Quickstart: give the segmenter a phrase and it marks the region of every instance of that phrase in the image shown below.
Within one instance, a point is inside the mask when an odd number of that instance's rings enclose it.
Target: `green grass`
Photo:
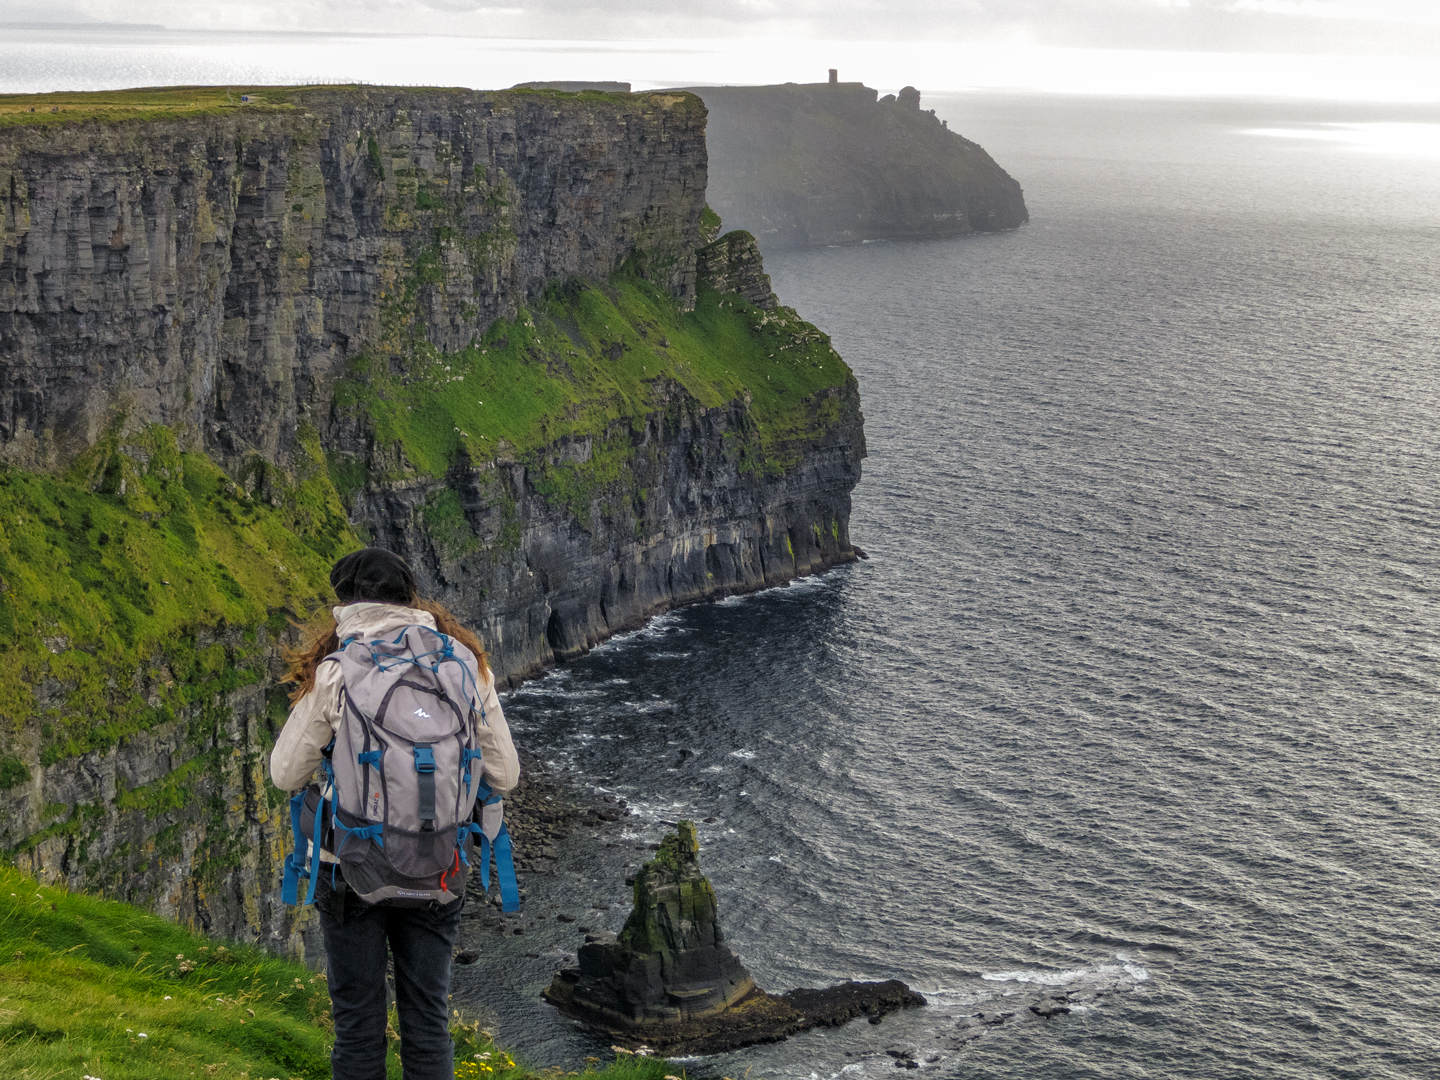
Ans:
[[[338,406],[367,414],[378,443],[400,449],[390,460],[407,462],[418,474],[440,479],[460,457],[476,462],[510,455],[533,465],[538,490],[566,504],[584,524],[596,491],[628,482],[634,447],[630,432],[650,414],[674,408],[676,386],[698,407],[712,408],[749,398],[749,424],[740,449],[743,469],[777,474],[798,461],[800,447],[837,418],[839,402],[823,393],[854,378],[825,335],[787,308],[768,313],[737,298],[702,289],[694,312],[683,312],[657,285],[623,272],[604,284],[576,281],[550,291],[535,309],[498,322],[468,348],[450,354],[415,343],[388,355],[368,354],[355,360],[335,391]],[[548,453],[564,437],[590,440],[588,461]],[[332,476],[340,488],[356,489],[356,462],[331,460]]]
[[[176,716],[182,709],[262,678],[265,648],[260,632],[284,627],[286,612],[307,612],[328,594],[328,570],[335,558],[360,544],[349,527],[313,433],[302,433],[303,463],[299,477],[288,478],[258,461],[245,470],[245,486],[235,483],[203,454],[182,451],[167,428],[153,428],[133,437],[108,436],[61,477],[43,476],[16,469],[0,469],[0,722],[0,737],[14,737],[31,717],[39,720],[42,764],[101,747]],[[0,760],[0,783],[10,787],[29,778],[14,753]],[[33,689],[51,679],[59,689],[41,709]],[[154,674],[154,696],[147,700],[143,677]]]
[[[147,88],[101,92],[62,92],[42,94],[0,94],[0,127],[35,126],[46,127],[97,119],[112,123],[210,115],[241,109],[268,111],[293,108],[291,98],[297,88],[199,87]],[[251,95],[255,100],[248,104],[241,104],[241,95]]]
[[[254,947],[219,944],[129,905],[43,887],[13,868],[0,867],[0,1059],[6,1080],[145,1080],[213,1077],[222,1080],[277,1078],[328,1079],[332,1027],[324,979],[297,963],[281,960]],[[488,1032],[457,1014],[451,1029],[457,1042],[458,1076],[522,1080],[561,1072],[534,1070],[495,1046]],[[612,1067],[583,1073],[598,1080],[657,1080],[683,1072],[661,1060],[623,1057]],[[389,1075],[399,1078],[398,1043],[392,1038]]]
[[[133,907],[43,887],[14,869],[0,867],[0,1054],[8,1077],[31,1079],[94,1076],[107,1080],[147,1080],[154,1077],[328,1077],[328,1000],[323,981],[299,964],[279,960],[257,949],[219,945]]]
[[[0,127],[51,127],[99,119],[111,124],[133,121],[146,122],[169,118],[223,115],[238,110],[266,113],[302,111],[310,100],[339,93],[385,92],[389,88],[356,84],[348,86],[215,86],[159,87],[93,92],[70,91],[39,94],[0,94]],[[508,97],[551,97],[603,101],[630,102],[637,96],[591,91],[576,93],[528,89],[502,91]],[[464,88],[429,87],[405,89],[409,93],[472,95],[475,91]],[[668,95],[676,100],[687,95]],[[249,96],[250,102],[242,102],[242,96]]]

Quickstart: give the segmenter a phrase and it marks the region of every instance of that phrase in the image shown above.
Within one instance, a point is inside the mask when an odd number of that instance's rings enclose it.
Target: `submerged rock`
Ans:
[[[677,833],[664,837],[656,856],[634,878],[634,908],[619,936],[596,936],[579,949],[578,966],[560,971],[543,996],[558,1008],[622,1045],[646,1045],[669,1053],[715,1053],[757,1043],[777,1041],[799,1031],[819,1026],[837,1026],[864,1014],[875,1022],[893,1010],[926,1004],[924,998],[897,980],[877,983],[850,982],[826,989],[797,989],[779,997],[759,989],[741,962],[725,943],[717,917],[716,894],[698,866],[698,842],[693,822],[681,821]]]
[[[1042,1023],[1092,1008],[1102,999],[1114,994],[1133,991],[1144,976],[1137,977],[1125,971],[1103,970],[1060,989],[1045,989],[1028,996],[1018,995],[1007,997],[1005,1011],[978,1012],[959,1019],[950,1048],[958,1050],[983,1037],[990,1028]]]

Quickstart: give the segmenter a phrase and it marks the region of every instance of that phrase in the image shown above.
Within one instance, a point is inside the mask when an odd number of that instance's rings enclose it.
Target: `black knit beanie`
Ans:
[[[342,557],[332,568],[330,581],[337,598],[343,603],[371,601],[406,605],[412,602],[416,591],[416,580],[412,571],[405,561],[391,552],[377,548],[365,548]]]

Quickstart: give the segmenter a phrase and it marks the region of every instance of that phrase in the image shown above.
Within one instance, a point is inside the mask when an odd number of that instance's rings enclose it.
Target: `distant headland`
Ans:
[[[729,227],[752,232],[767,251],[887,239],[940,237],[1013,229],[1029,220],[1021,187],[982,147],[954,132],[931,111],[921,110],[919,90],[907,86],[897,95],[884,95],[857,82],[839,82],[833,70],[831,83],[690,88],[708,107],[709,203]]]

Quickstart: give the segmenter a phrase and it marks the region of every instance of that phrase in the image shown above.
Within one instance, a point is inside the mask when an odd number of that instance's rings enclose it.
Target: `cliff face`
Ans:
[[[283,796],[268,786],[265,758],[287,710],[278,652],[288,621],[323,602],[328,564],[365,540],[405,554],[429,593],[481,630],[499,678],[513,681],[671,606],[779,582],[853,559],[847,517],[865,446],[856,382],[824,335],[774,298],[753,240],[739,233],[702,246],[699,225],[705,190],[704,108],[689,96],[324,89],[260,93],[253,105],[214,104],[171,113],[0,126],[0,715],[0,847],[41,879],[139,902],[208,931],[314,956],[313,924],[277,902],[278,864],[289,843]]]
[[[534,93],[404,92],[378,90],[292,91],[283,101],[161,123],[80,122],[56,128],[10,128],[0,142],[0,456],[28,467],[55,467],[93,443],[120,409],[131,424],[158,423],[187,429],[207,452],[234,469],[250,454],[288,467],[299,420],[324,420],[329,382],[343,362],[369,343],[405,336],[444,350],[459,348],[542,293],[547,283],[576,276],[603,279],[635,256],[681,303],[694,303],[693,257],[706,182],[705,115],[697,100],[681,94],[569,98]],[[421,280],[404,280],[423,259]]]
[[[709,110],[710,203],[729,227],[751,231],[768,251],[880,239],[942,237],[1015,228],[1029,219],[1020,187],[980,146],[947,129],[932,113],[920,110],[920,95],[911,88],[878,101],[876,91],[857,83],[695,88]]]
[[[818,435],[795,447],[798,464],[776,476],[746,471],[732,448],[749,423],[743,402],[711,409],[699,407],[676,388],[674,408],[644,416],[639,432],[625,432],[633,447],[623,514],[597,513],[587,529],[569,508],[556,505],[538,492],[529,468],[509,459],[459,471],[451,480],[474,534],[494,542],[505,527],[506,506],[520,538],[514,554],[497,558],[489,547],[452,560],[425,530],[425,509],[445,487],[424,482],[364,494],[356,514],[371,525],[376,542],[407,557],[418,568],[426,590],[469,618],[481,632],[498,673],[513,682],[559,659],[574,658],[617,632],[639,627],[648,616],[678,605],[776,584],[853,560],[848,530],[851,489],[858,480],[863,441],[858,397],[852,389],[837,389],[812,405]],[[584,462],[593,451],[593,440],[580,439],[556,446],[553,453]]]

